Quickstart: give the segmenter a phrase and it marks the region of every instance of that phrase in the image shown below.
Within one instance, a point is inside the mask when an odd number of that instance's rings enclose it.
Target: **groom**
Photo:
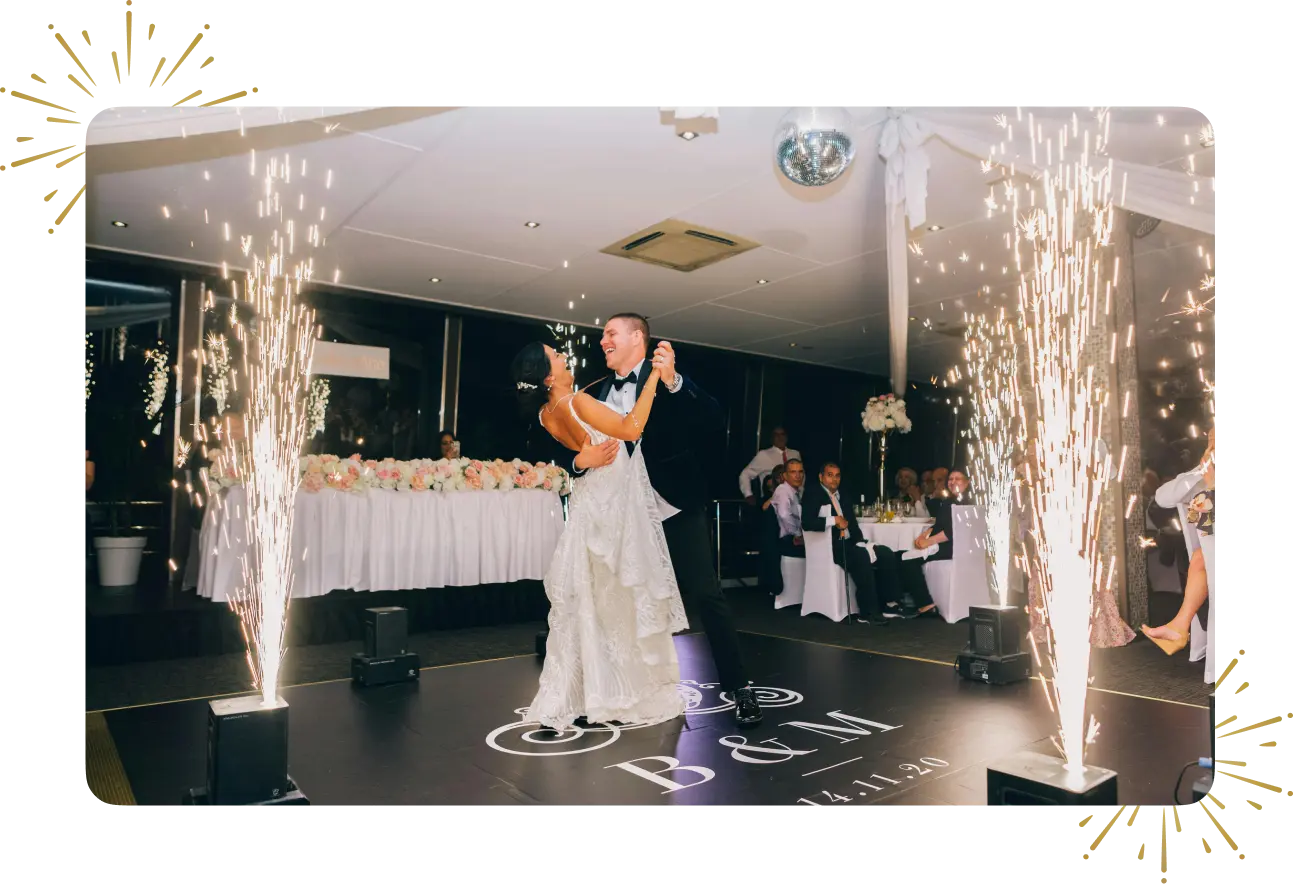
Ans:
[[[663,529],[681,595],[697,607],[710,644],[722,688],[734,698],[737,725],[751,728],[762,721],[762,713],[743,666],[728,604],[722,592],[713,566],[711,531],[706,517],[707,483],[695,443],[721,432],[723,417],[718,403],[694,383],[677,372],[671,344],[662,341],[648,362],[649,325],[644,317],[633,313],[620,313],[607,320],[601,342],[607,367],[615,372],[586,391],[620,414],[630,412],[654,365],[661,367],[660,387],[669,392],[656,396],[649,421],[640,442],[663,522]],[[574,476],[612,461],[619,446],[613,439],[607,446],[588,446],[579,453],[562,448],[552,459]],[[626,443],[631,456],[635,443]]]

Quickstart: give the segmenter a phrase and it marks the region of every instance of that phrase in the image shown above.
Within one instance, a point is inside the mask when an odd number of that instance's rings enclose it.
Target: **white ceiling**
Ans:
[[[87,243],[95,247],[238,268],[237,234],[254,228],[258,180],[249,175],[249,151],[307,162],[312,204],[327,206],[322,228],[326,241],[315,275],[327,283],[339,269],[339,285],[518,315],[590,325],[618,310],[635,310],[650,316],[655,336],[888,375],[888,317],[884,225],[884,165],[874,150],[885,108],[852,108],[859,152],[849,172],[827,188],[803,188],[787,182],[772,163],[772,133],[787,108],[721,108],[716,132],[685,142],[658,109],[263,108],[235,110],[123,109],[99,115],[90,131]],[[944,229],[912,232],[924,254],[908,253],[911,282],[910,374],[913,379],[941,376],[960,358],[960,340],[926,326],[953,325],[986,284],[995,298],[1015,283],[1004,245],[1008,216],[987,217],[988,180],[977,162],[933,140],[927,223]],[[1198,247],[1212,254],[1212,237],[1164,225],[1137,244],[1136,279],[1141,325],[1169,328],[1187,288],[1197,292],[1204,265]],[[676,218],[757,241],[761,247],[690,274],[602,255],[599,249],[665,218]],[[1212,176],[1213,151],[1190,147],[1206,119],[1185,109],[1113,110],[1112,153],[1120,159],[1174,169]],[[966,129],[989,130],[999,109],[927,111]],[[1145,346],[1172,336],[1143,335]],[[323,188],[325,169],[334,175],[331,188]],[[1062,120],[1069,108],[1045,113]]]

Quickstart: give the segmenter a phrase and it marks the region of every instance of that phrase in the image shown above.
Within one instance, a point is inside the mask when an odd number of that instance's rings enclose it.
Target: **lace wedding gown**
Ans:
[[[543,583],[551,605],[546,655],[538,692],[524,718],[563,731],[582,715],[591,723],[654,724],[682,715],[687,703],[678,688],[679,668],[672,636],[688,626],[663,532],[660,515],[640,446],[629,457],[623,443],[614,462],[576,479],[569,500],[569,518]],[[574,417],[596,445],[609,439],[580,420],[571,400],[568,404]]]

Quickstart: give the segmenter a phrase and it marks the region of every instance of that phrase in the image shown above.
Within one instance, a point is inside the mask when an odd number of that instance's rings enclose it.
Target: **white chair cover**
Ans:
[[[837,622],[858,611],[855,596],[855,586],[844,570],[834,562],[831,546],[832,541],[829,530],[820,532],[804,531],[806,572],[801,611],[801,617],[813,613],[819,613]]]
[[[1165,565],[1160,561],[1158,551],[1154,549],[1148,549],[1147,568],[1148,578],[1151,590],[1157,592],[1169,592],[1182,595],[1182,589],[1175,565]]]
[[[804,596],[807,564],[805,558],[782,556],[780,560],[780,567],[784,590],[775,598],[774,609],[778,609],[802,604]]]
[[[928,562],[923,567],[930,594],[943,618],[951,624],[969,617],[969,607],[990,604],[986,542],[986,517],[982,507],[976,506],[953,505],[953,554],[951,559]]]

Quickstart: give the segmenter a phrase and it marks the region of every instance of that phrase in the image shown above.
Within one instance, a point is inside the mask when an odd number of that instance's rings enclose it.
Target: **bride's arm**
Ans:
[[[574,402],[579,415],[589,426],[601,433],[621,441],[635,442],[640,439],[649,417],[659,378],[659,369],[653,369],[638,398],[634,407],[628,415],[622,416],[582,391],[576,395]]]

